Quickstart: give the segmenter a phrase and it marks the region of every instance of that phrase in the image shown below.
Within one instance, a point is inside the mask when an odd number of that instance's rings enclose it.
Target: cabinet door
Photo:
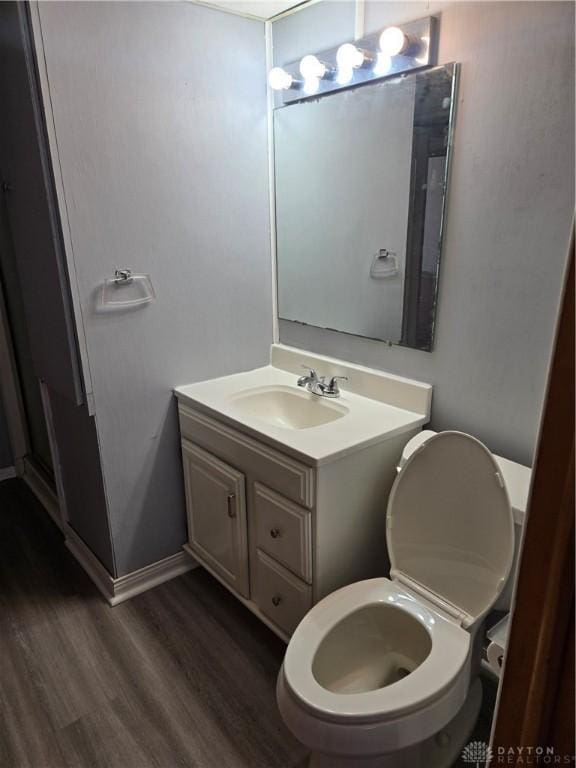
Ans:
[[[183,440],[182,448],[187,509],[189,543],[202,561],[243,596],[249,597],[247,533],[245,491],[245,479],[243,474],[197,446]]]

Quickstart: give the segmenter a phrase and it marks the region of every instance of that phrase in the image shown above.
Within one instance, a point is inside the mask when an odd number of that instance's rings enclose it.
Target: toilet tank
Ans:
[[[529,493],[532,469],[493,454],[503,476],[507,489],[513,514],[515,531],[514,559],[509,579],[497,602],[493,607],[493,610],[510,611],[512,592],[514,585]],[[430,438],[437,433],[430,430],[424,430],[416,435],[405,445],[397,469],[398,473],[405,464],[412,453]]]

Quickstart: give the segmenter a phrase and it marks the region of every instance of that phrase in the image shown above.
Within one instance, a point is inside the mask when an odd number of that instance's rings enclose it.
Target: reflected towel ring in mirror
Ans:
[[[395,253],[384,248],[379,250],[377,254],[374,255],[370,269],[370,277],[374,279],[383,279],[396,277],[399,273],[397,257]]]

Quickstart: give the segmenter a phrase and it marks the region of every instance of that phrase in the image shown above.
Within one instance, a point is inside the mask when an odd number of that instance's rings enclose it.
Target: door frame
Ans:
[[[537,747],[551,748],[557,756],[574,755],[574,530],[574,377],[575,373],[574,292],[574,230],[570,245],[568,266],[541,424],[509,639],[493,728],[492,745],[496,758],[504,749],[514,759],[506,764],[524,764],[518,748]]]
[[[62,529],[67,519],[58,452],[53,425],[48,389],[44,383],[38,379],[54,470],[55,490],[31,459],[31,449],[28,431],[26,414],[5,301],[3,287],[0,280],[0,401],[4,407],[16,476],[23,478],[32,489],[56,524]]]

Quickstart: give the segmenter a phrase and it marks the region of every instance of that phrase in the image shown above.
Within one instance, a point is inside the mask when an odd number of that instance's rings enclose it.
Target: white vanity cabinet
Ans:
[[[283,451],[218,418],[179,400],[179,410],[189,538],[184,548],[225,585],[283,639],[288,639],[303,616],[315,602],[339,587],[360,579],[387,574],[389,566],[385,554],[385,527],[387,498],[403,446],[421,427],[415,426],[401,433],[335,459],[319,463]]]
[[[336,589],[361,579],[389,575],[389,564],[386,554],[386,513],[388,497],[404,445],[429,421],[432,392],[431,385],[276,344],[272,346],[269,366],[176,387],[187,507],[188,540],[184,548],[281,637],[287,640],[311,606]],[[303,368],[347,382],[344,389],[333,399],[318,395],[297,384]]]

